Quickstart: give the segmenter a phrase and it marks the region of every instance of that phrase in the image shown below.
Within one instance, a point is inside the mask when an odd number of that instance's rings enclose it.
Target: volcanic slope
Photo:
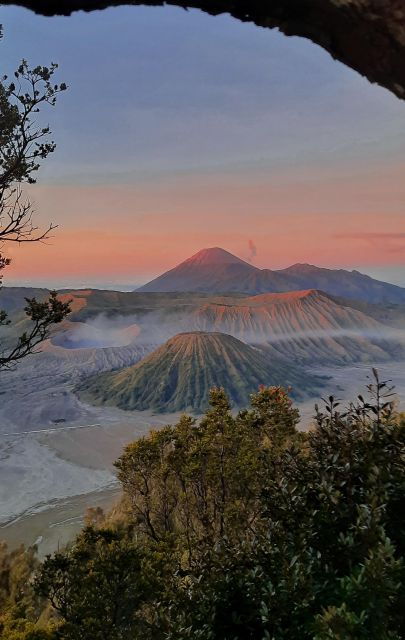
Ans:
[[[216,293],[235,292],[253,295],[262,293],[291,291],[303,289],[320,289],[332,295],[362,300],[373,303],[383,302],[398,303],[405,303],[405,288],[379,281],[356,271],[326,269],[306,264],[297,264],[281,270],[260,269],[248,263],[220,248],[215,247],[202,250],[175,267],[138,289],[143,292],[174,292],[179,291]]]
[[[355,362],[377,362],[405,356],[405,331],[390,329],[361,311],[337,302],[321,291],[309,290],[276,294],[265,294],[247,298],[232,303],[207,302],[194,311],[185,322],[189,330],[216,331],[230,334],[250,344],[267,344],[272,351],[292,361],[298,359],[301,364],[341,364]]]
[[[245,406],[250,396],[261,385],[275,385],[292,386],[298,396],[319,389],[321,379],[296,370],[276,358],[267,357],[258,350],[229,335],[215,332],[190,332],[176,335],[136,365],[117,372],[103,373],[85,380],[77,389],[80,399],[98,404],[114,405],[127,410],[143,410],[148,409],[160,412],[192,411],[199,413],[207,409],[209,390],[213,387],[223,387],[234,406]]]
[[[220,248],[216,247],[202,250],[167,272],[138,289],[139,292],[175,292],[179,291],[216,293],[221,292],[235,292],[250,293],[253,285],[250,281],[254,279],[261,270]]]
[[[255,296],[172,293],[127,293],[95,291],[70,292],[63,295],[68,299],[73,299],[71,319],[56,327],[51,343],[70,349],[84,347],[118,347],[130,344],[146,347],[151,351],[177,333],[198,331],[227,333],[251,345],[267,345],[274,355],[306,365],[348,364],[356,362],[376,363],[405,357],[405,335],[401,305],[392,305],[391,316],[386,318],[389,305],[377,305],[335,298],[321,291],[311,290],[264,294]],[[125,365],[135,364],[136,360]]]

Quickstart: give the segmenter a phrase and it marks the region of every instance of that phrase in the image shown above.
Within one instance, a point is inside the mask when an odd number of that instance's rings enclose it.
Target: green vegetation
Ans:
[[[299,396],[301,391],[313,391],[322,384],[322,379],[287,365],[286,361],[274,355],[265,355],[258,349],[244,343],[233,336],[217,332],[190,332],[176,335],[137,364],[119,371],[97,374],[81,383],[77,390],[82,399],[98,404],[114,405],[127,410],[141,410],[150,409],[160,412],[192,411],[200,414],[208,408],[210,389],[214,387],[224,388],[233,406],[240,407],[248,404],[250,394],[262,384],[293,386],[295,396]]]
[[[392,409],[389,387],[377,377],[369,386],[370,400],[359,399],[342,413],[338,402],[329,397],[322,412],[317,408],[314,429],[304,434],[297,430],[298,413],[285,391],[278,387],[264,387],[252,396],[250,408],[232,415],[227,397],[221,389],[211,390],[211,407],[200,422],[188,416],[127,446],[116,465],[123,490],[122,503],[104,518],[98,509],[89,512],[86,527],[69,548],[48,558],[37,568],[32,550],[3,555],[0,567],[2,640],[137,640],[268,640],[399,640],[405,636],[404,595],[404,444],[405,420]]]

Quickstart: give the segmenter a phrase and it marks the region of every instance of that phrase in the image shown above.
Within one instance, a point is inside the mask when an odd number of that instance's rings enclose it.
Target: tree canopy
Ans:
[[[405,420],[393,410],[389,385],[376,378],[369,386],[370,399],[361,396],[344,411],[333,397],[326,400],[323,410],[317,409],[313,428],[304,434],[297,429],[298,414],[285,391],[277,387],[260,389],[252,398],[250,407],[234,415],[222,389],[212,390],[210,409],[199,422],[188,416],[127,446],[116,464],[124,495],[119,506],[103,517],[99,510],[89,513],[85,529],[67,549],[46,558],[37,571],[30,598],[41,600],[49,622],[31,606],[24,620],[44,637],[87,640],[162,639],[244,640],[248,639],[331,640],[400,640],[404,635],[404,444]],[[16,617],[10,589],[2,628]],[[26,639],[37,636],[19,635]]]

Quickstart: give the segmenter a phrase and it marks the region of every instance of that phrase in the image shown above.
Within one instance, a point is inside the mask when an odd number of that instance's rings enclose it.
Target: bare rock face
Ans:
[[[2,4],[23,6],[43,15],[68,15],[77,10],[90,11],[120,5],[147,5],[154,6],[173,5],[185,8],[196,8],[213,15],[227,13],[242,21],[252,22],[259,26],[267,28],[277,28],[285,34],[306,37],[327,50],[332,56],[365,76],[372,82],[380,84],[401,98],[405,99],[405,0],[179,0],[57,0],[3,0]]]

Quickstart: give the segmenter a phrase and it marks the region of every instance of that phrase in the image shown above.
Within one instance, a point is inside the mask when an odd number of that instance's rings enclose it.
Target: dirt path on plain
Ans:
[[[121,494],[120,486],[115,487],[86,494],[55,501],[48,509],[32,514],[22,515],[9,522],[0,526],[0,539],[6,541],[10,549],[14,548],[22,544],[28,546],[37,545],[39,558],[43,558],[46,555],[66,546],[82,528],[84,515],[88,506],[99,507],[108,512],[119,499]]]

